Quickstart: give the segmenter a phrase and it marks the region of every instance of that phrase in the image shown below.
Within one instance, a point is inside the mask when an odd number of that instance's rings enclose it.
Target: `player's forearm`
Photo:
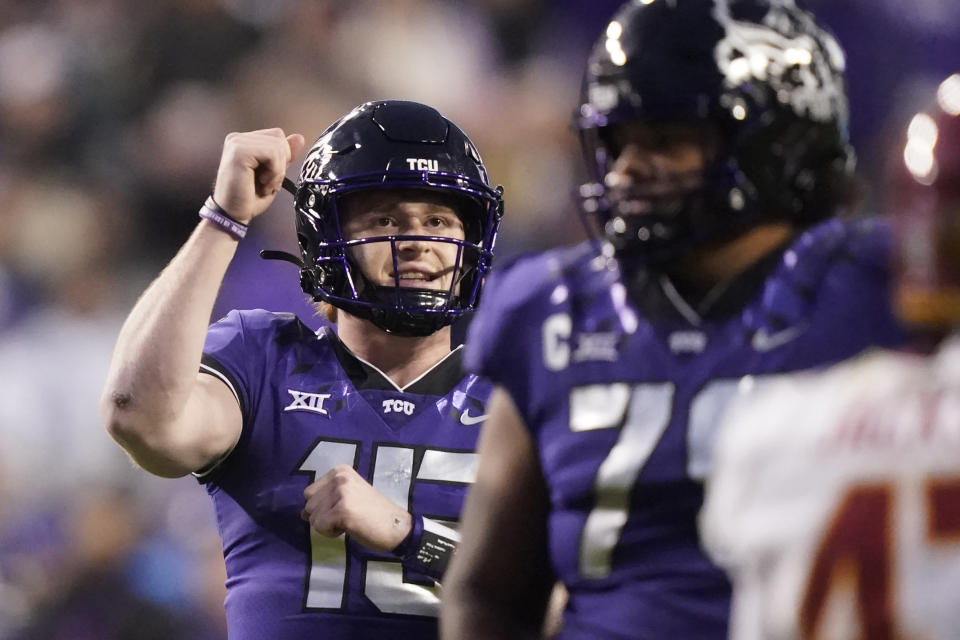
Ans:
[[[462,541],[445,577],[441,622],[442,636],[464,640],[537,638],[541,636],[548,598],[555,580],[547,552],[547,529],[549,496],[533,441],[509,393],[498,387],[488,403],[488,418],[478,442],[479,463],[476,481],[467,497],[461,523]]]
[[[442,636],[464,640],[478,640],[490,638],[519,639],[541,637],[549,597],[554,580],[546,549],[546,522],[541,485],[529,486],[519,472],[505,477],[521,480],[516,485],[505,480],[491,488],[488,475],[492,470],[488,464],[472,488],[463,513],[462,529],[463,539],[445,576],[441,623]],[[507,497],[511,489],[531,500]]]
[[[472,588],[469,583],[460,583],[453,593],[445,588],[443,599],[441,618],[441,637],[462,640],[525,640],[543,638],[543,616],[536,613],[532,614],[530,609],[524,610],[525,599],[521,597],[511,600],[486,589]]]
[[[112,358],[101,400],[101,414],[108,429],[125,447],[148,446],[151,438],[163,437],[165,429],[172,429],[185,406],[196,379],[205,335],[218,290],[237,245],[236,240],[204,220],[171,262],[141,296],[123,325]]]
[[[542,637],[548,601],[554,580],[542,549],[532,547],[521,532],[513,532],[517,535],[498,535],[475,537],[459,549],[445,579],[441,621],[442,637],[463,640],[479,640],[494,639],[517,640]]]

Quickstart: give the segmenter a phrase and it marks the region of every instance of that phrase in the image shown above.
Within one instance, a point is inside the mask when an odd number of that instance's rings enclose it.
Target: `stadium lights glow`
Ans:
[[[917,181],[926,185],[932,184],[936,177],[938,169],[936,163],[934,152],[938,137],[938,130],[936,122],[928,114],[918,113],[912,119],[907,132],[908,140],[904,150],[904,161],[908,170]]]
[[[913,118],[908,126],[907,135],[910,141],[916,140],[921,142],[932,149],[936,144],[938,137],[938,128],[934,119],[925,113],[918,113]]]
[[[952,116],[956,116],[960,115],[960,74],[953,74],[941,83],[937,93],[937,100],[940,107],[943,111]]]

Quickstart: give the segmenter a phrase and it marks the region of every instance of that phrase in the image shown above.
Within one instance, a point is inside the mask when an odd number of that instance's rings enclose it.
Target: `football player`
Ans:
[[[437,584],[458,535],[447,525],[458,518],[466,487],[475,476],[475,441],[492,385],[462,371],[461,348],[451,349],[451,322],[476,306],[502,214],[502,189],[492,187],[475,146],[457,126],[426,105],[400,101],[364,103],[329,127],[307,153],[294,192],[300,256],[270,252],[299,265],[301,287],[311,298],[336,308],[336,330],[326,322],[315,334],[294,316],[263,311],[234,311],[206,330],[218,287],[248,223],[269,206],[285,181],[284,172],[305,143],[302,136],[273,129],[231,134],[226,138],[214,190],[190,239],[134,307],[120,334],[101,402],[108,431],[143,468],[162,477],[195,473],[213,499],[227,567],[226,612],[230,639],[371,638],[436,638]]]
[[[467,366],[497,383],[479,446],[480,467],[465,509],[463,539],[446,580],[441,632],[447,638],[509,638],[536,635],[553,580],[559,577],[569,592],[561,638],[726,638],[731,591],[726,575],[703,552],[696,528],[705,479],[710,475],[715,429],[730,399],[783,374],[843,360],[874,344],[893,345],[904,339],[888,303],[885,226],[875,221],[837,218],[851,199],[853,156],[848,142],[843,50],[812,16],[789,0],[634,0],[624,5],[607,26],[588,61],[577,122],[593,182],[582,189],[587,213],[598,223],[604,241],[599,252],[592,243],[520,259],[495,275],[467,342]]]
[[[910,352],[878,350],[819,374],[809,374],[775,385],[752,403],[736,404],[718,439],[715,473],[709,484],[703,514],[704,543],[730,571],[735,593],[731,633],[736,640],[775,638],[924,638],[930,640],[956,639],[960,623],[957,595],[960,580],[960,337],[955,332],[960,325],[960,77],[958,73],[941,84],[936,107],[913,118],[901,157],[897,193],[891,200],[896,242],[895,298],[898,315],[920,332],[921,341]],[[940,345],[926,358],[922,346]]]

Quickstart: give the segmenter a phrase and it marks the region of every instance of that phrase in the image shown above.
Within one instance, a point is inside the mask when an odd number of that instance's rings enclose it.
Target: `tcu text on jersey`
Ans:
[[[339,360],[335,333],[325,326],[315,335],[293,316],[259,311],[231,312],[209,330],[201,368],[224,381],[235,393],[244,415],[243,432],[235,448],[218,466],[200,477],[212,498],[223,543],[227,572],[226,607],[230,640],[290,640],[310,637],[371,639],[395,638],[436,639],[438,600],[435,581],[413,571],[392,554],[368,551],[348,537],[324,538],[300,518],[306,486],[338,465],[350,465],[391,501],[439,524],[457,522],[467,487],[474,480],[477,427],[466,428],[459,418],[468,410],[481,413],[492,388],[474,375],[462,376],[460,365],[447,367],[449,374],[431,373],[404,393],[388,385],[358,385]]]

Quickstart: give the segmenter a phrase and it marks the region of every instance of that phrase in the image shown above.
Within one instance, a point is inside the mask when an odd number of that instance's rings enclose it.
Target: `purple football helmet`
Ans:
[[[594,216],[621,262],[647,264],[668,261],[690,248],[731,237],[757,224],[781,218],[805,227],[834,213],[829,182],[838,176],[849,178],[855,161],[847,136],[848,108],[844,82],[844,53],[834,38],[792,0],[632,0],[619,9],[590,55],[583,83],[581,104],[575,120],[592,182],[580,188],[587,214]],[[685,122],[711,130],[717,138],[696,190],[645,199],[639,213],[605,182],[618,153],[612,133],[617,126],[632,122],[648,123]]]
[[[414,102],[386,100],[362,104],[330,126],[314,144],[306,156],[295,191],[296,226],[301,254],[301,286],[308,295],[370,321],[388,333],[413,336],[429,335],[477,307],[485,276],[493,259],[494,247],[503,212],[502,187],[492,187],[477,149],[463,131],[431,107]],[[391,235],[350,240],[343,236],[343,196],[363,191],[413,188],[448,194],[464,226],[465,240],[444,237]],[[376,285],[365,275],[351,254],[356,246],[373,242],[390,243],[395,266],[398,262],[397,243],[414,239],[427,242],[453,243],[458,249],[451,285],[444,290],[400,286],[399,271],[395,269],[394,286]]]

